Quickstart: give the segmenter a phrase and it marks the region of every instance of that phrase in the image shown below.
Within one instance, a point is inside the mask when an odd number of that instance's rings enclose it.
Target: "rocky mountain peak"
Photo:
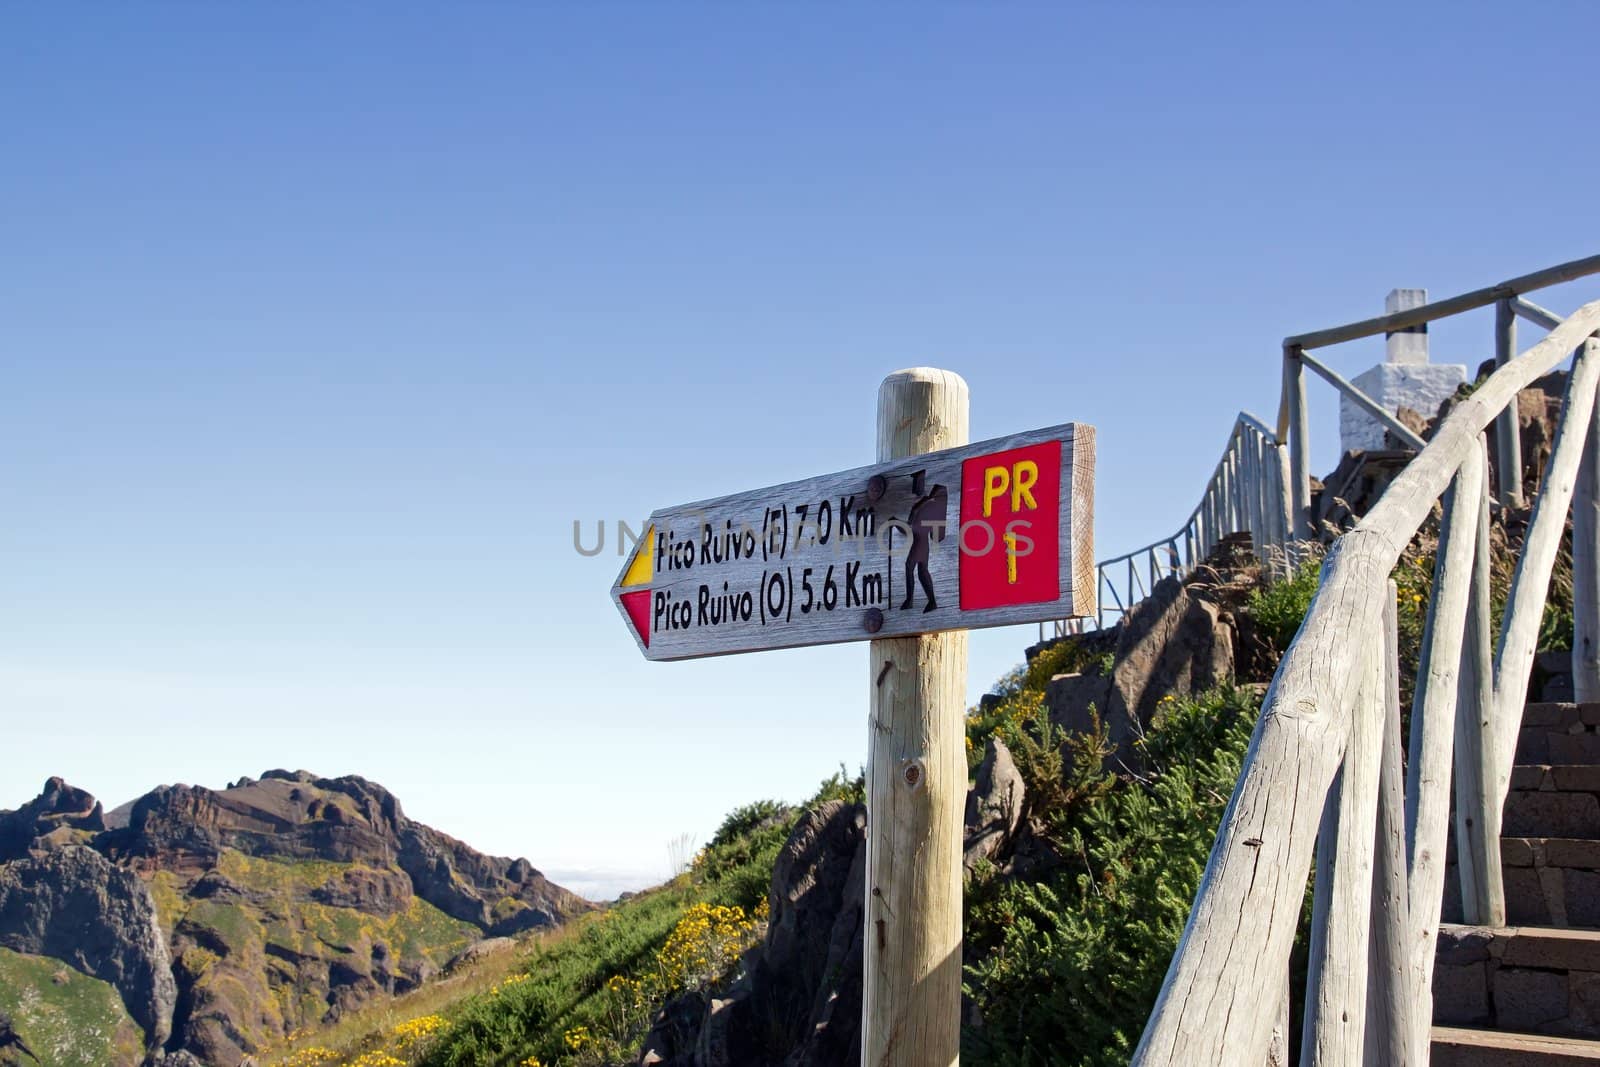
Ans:
[[[38,797],[14,811],[0,811],[0,862],[24,856],[31,848],[66,843],[81,837],[73,831],[92,834],[106,830],[103,811],[98,801],[88,792],[69,785],[60,777],[51,777],[45,783]]]
[[[593,906],[547,879],[528,860],[488,856],[405,815],[397,798],[384,787],[358,776],[326,777],[276,768],[218,789],[183,784],[159,786],[107,818],[94,796],[55,777],[16,811],[0,811],[0,949],[53,958],[111,984],[151,1043],[147,1063],[167,1063],[185,1051],[205,1062],[237,1062],[299,1026],[329,1021],[369,999],[410,990],[477,941],[559,924]],[[273,1006],[294,1003],[298,1016]]]

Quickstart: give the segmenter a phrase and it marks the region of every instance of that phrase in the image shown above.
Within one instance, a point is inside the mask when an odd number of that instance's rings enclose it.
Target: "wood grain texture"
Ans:
[[[1488,438],[1480,434],[1478,448],[1485,471],[1478,503],[1471,576],[1456,711],[1456,745],[1453,780],[1454,786],[1458,868],[1464,919],[1469,924],[1499,926],[1507,921],[1500,851],[1501,809],[1496,781],[1502,761],[1496,749],[1494,722],[1491,604],[1490,488],[1487,476]]]
[[[1292,1058],[1290,984],[1289,975],[1284,974],[1281,994],[1272,1032],[1267,1059],[1267,1067],[1291,1067]]]
[[[1073,423],[1072,447],[1063,456],[1064,485],[1063,490],[1067,512],[1063,520],[1063,529],[1068,532],[1062,550],[1068,576],[1065,590],[1076,617],[1086,617],[1098,612],[1098,574],[1095,562],[1094,537],[1094,522],[1096,439],[1094,426]]]
[[[961,988],[962,836],[967,775],[963,742],[968,652],[965,631],[872,641],[869,658],[869,807],[862,1062],[870,1067],[945,1067],[958,1062]],[[966,443],[968,388],[959,376],[940,370],[918,369],[893,373],[879,389],[878,452],[881,462]]]
[[[1093,538],[1094,436],[1092,426],[1068,424],[655,511],[646,522],[658,541],[686,548],[685,567],[657,567],[647,587],[653,599],[664,592],[670,604],[686,605],[688,626],[661,625],[653,614],[649,645],[635,633],[636,645],[648,660],[669,660],[1049,620],[1095,613]],[[961,526],[963,463],[970,458],[1058,440],[1062,448],[1054,518],[1058,533],[1057,598],[975,610],[960,609],[960,556],[1005,551],[1003,525]],[[927,569],[937,594],[933,611],[927,611],[920,585],[909,608],[901,607],[907,590],[908,515],[918,500],[913,474],[921,471],[926,486],[943,486],[947,494],[945,539],[931,543]],[[702,592],[713,606],[749,593],[748,614],[701,615]],[[701,545],[708,529],[719,546],[727,534],[745,547],[706,561]],[[619,595],[641,589],[623,585],[626,566],[611,591],[625,620]],[[868,488],[874,475],[884,478],[884,496],[869,501]],[[869,608],[881,611],[882,627],[873,633],[865,626]],[[834,586],[831,607],[825,589]]]
[[[1418,992],[1412,987],[1410,918],[1406,868],[1404,779],[1399,681],[1398,635],[1395,581],[1388,581],[1389,598],[1384,610],[1380,704],[1380,765],[1371,903],[1368,1002],[1364,1063],[1403,1066],[1426,1063],[1432,1008],[1419,1018],[1412,1015]]]
[[[1511,765],[1548,593],[1551,573],[1563,538],[1596,401],[1596,388],[1600,381],[1600,347],[1586,342],[1575,360],[1552,450],[1518,561],[1503,618],[1495,663],[1494,710],[1497,755],[1504,761],[1498,780],[1501,803],[1508,789]]]
[[[1276,574],[1287,574],[1292,563],[1290,557],[1290,546],[1293,539],[1292,502],[1290,491],[1291,477],[1288,448],[1281,443],[1272,448],[1274,471],[1274,519],[1277,532],[1275,544],[1279,551],[1272,557]]]
[[[1444,884],[1450,811],[1450,788],[1462,660],[1480,503],[1484,492],[1485,462],[1480,450],[1470,451],[1445,497],[1431,599],[1425,624],[1410,727],[1410,754],[1405,791],[1410,937],[1408,946],[1413,1019],[1431,1020],[1432,1004],[1431,981]]]
[[[1362,657],[1353,665],[1360,678],[1353,723],[1334,790],[1330,791],[1318,841],[1318,874],[1311,929],[1306,1015],[1300,1062],[1309,1067],[1346,1067],[1362,1060],[1367,1022],[1375,835],[1383,732],[1383,658],[1380,631],[1373,626],[1358,634]]]
[[[1349,736],[1361,663],[1359,636],[1377,632],[1387,580],[1400,555],[1489,422],[1529,383],[1555,366],[1600,323],[1600,301],[1580,308],[1547,338],[1501,369],[1449,413],[1426,448],[1404,469],[1359,525],[1335,544],[1323,566],[1323,579],[1299,634],[1286,653],[1265,698],[1240,777],[1226,811],[1184,933],[1135,1056],[1136,1064],[1228,1065],[1263,1061],[1270,1040],[1272,984],[1279,969],[1286,964],[1298,921],[1320,813]]]

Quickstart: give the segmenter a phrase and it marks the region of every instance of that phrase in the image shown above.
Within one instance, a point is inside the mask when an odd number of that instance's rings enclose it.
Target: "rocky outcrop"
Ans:
[[[256,780],[245,778],[220,791],[182,785],[160,787],[134,803],[126,827],[106,834],[107,850],[140,870],[209,870],[225,848],[263,859],[332,861],[403,872],[409,885],[366,873],[324,890],[323,902],[387,914],[406,906],[412,893],[449,915],[498,936],[555,924],[590,905],[547,879],[526,860],[482,855],[454,838],[406,818],[397,799],[385,788],[355,775],[325,780],[305,771],[270,770]]]
[[[668,1003],[659,1014],[642,1048],[639,1064],[666,1067],[821,1067],[859,1062],[866,844],[864,806],[831,801],[803,814],[776,860],[769,899],[771,915],[765,941],[747,956],[745,974],[725,996],[708,999],[697,992]]]
[[[275,770],[216,789],[183,785],[158,787],[107,819],[92,795],[52,778],[36,800],[0,815],[0,946],[57,959],[111,984],[151,1041],[151,1064],[239,1063],[297,1027],[331,1021],[375,997],[407,992],[484,937],[554,925],[593,906],[544,878],[527,860],[484,856],[457,840],[406,817],[393,793],[358,776],[324,779],[307,772]],[[150,886],[158,887],[163,910],[157,911]]]
[[[1024,813],[1025,785],[1008,748],[998,737],[991,737],[986,744],[984,757],[978,769],[973,787],[968,793],[965,816],[963,861],[965,870],[970,874],[980,861],[994,861],[1013,841],[1021,825]]]
[[[60,777],[52,777],[46,783],[39,796],[15,811],[0,811],[0,862],[21,857],[36,847],[48,847],[87,838],[106,829],[101,805],[91,794],[68,785]]]
[[[1170,576],[1157,583],[1150,596],[1137,604],[1116,628],[1116,647],[1110,674],[1065,674],[1053,678],[1046,692],[1052,723],[1071,733],[1092,731],[1097,714],[1114,749],[1112,763],[1134,768],[1139,761],[1133,744],[1158,715],[1162,700],[1170,696],[1187,696],[1234,679],[1234,630],[1231,617],[1191,583]]]
[[[116,867],[87,846],[69,845],[0,865],[0,945],[18,952],[60,958],[79,970],[107,982],[118,990],[132,1018],[143,1028],[152,1048],[159,1048],[169,1037],[178,992],[150,891],[134,873]]]
[[[24,1056],[35,1065],[40,1063],[38,1056],[15,1029],[12,1020],[7,1014],[0,1012],[0,1067],[10,1067],[22,1064]]]

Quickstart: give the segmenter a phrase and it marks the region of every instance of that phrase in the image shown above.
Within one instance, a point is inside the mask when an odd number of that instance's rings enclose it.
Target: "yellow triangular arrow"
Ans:
[[[647,529],[643,537],[637,542],[633,556],[619,584],[623,588],[647,584],[653,579],[653,564],[654,528],[652,524]]]

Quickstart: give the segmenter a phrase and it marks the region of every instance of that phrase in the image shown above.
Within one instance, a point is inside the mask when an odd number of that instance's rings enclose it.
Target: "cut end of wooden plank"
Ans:
[[[964,378],[952,371],[926,367],[915,367],[893,372],[882,381],[878,392],[877,459],[883,462],[966,444],[969,440],[969,390]]]
[[[1575,1067],[1600,1063],[1600,1042],[1582,1039],[1453,1027],[1435,1026],[1432,1030],[1432,1063],[1437,1067]]]

